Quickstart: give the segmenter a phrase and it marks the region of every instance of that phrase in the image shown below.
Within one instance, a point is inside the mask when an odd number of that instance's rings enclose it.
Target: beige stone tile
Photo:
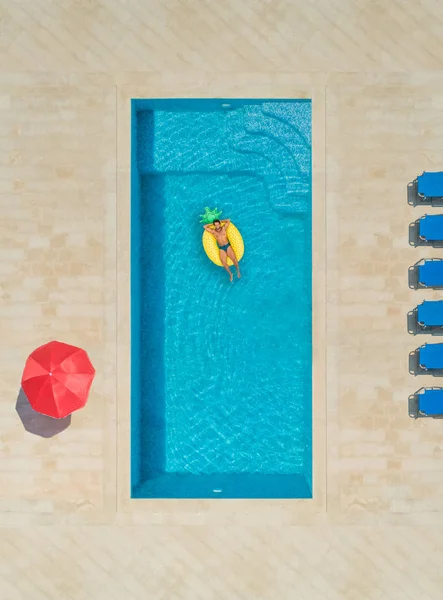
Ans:
[[[408,375],[407,353],[424,341],[407,335],[405,313],[425,298],[439,298],[439,292],[413,292],[407,286],[407,267],[430,253],[407,244],[407,226],[424,212],[406,205],[406,184],[421,171],[443,168],[441,110],[443,103],[441,32],[443,10],[438,2],[324,0],[305,2],[161,0],[119,2],[24,0],[0,5],[0,338],[0,525],[8,525],[0,537],[0,597],[8,600],[112,598],[256,598],[358,600],[414,598],[441,600],[442,512],[441,421],[410,421],[406,410],[407,396],[418,387],[438,383],[434,378]],[[129,155],[128,98],[137,97],[313,97],[314,273],[314,502],[129,502]],[[74,416],[71,428],[49,441],[25,433],[14,410],[22,368],[29,351],[54,336],[87,348],[98,371],[88,407]]]
[[[104,222],[108,202],[115,204],[115,89],[55,85],[50,87],[4,86],[0,92],[9,99],[9,116],[0,123],[1,146],[0,153],[2,191],[0,228],[1,240],[0,264],[2,269],[0,319],[3,340],[7,342],[1,365],[2,397],[2,430],[0,456],[1,505],[5,515],[14,511],[45,514],[83,510],[103,510],[106,504],[104,490],[112,497],[116,489],[108,490],[105,482],[109,467],[114,472],[114,463],[110,463],[104,452],[111,432],[103,429],[112,403],[112,390],[106,395],[104,377],[106,350],[109,338],[105,316],[110,299],[104,297],[106,286],[104,263],[111,235],[110,253],[115,255],[111,229],[105,233]],[[73,415],[71,428],[57,438],[47,439],[35,437],[25,431],[14,407],[20,385],[21,372],[27,355],[37,346],[55,338],[87,348],[97,372],[88,406],[80,413]],[[10,185],[15,181],[21,182],[19,187]]]
[[[338,406],[336,428],[331,429],[328,421],[331,442],[340,448],[334,469],[337,476],[333,485],[338,498],[334,510],[380,512],[388,514],[399,510],[395,495],[389,493],[389,486],[395,489],[400,471],[405,492],[401,500],[401,513],[422,515],[429,511],[440,511],[439,485],[425,487],[423,477],[427,471],[443,478],[443,472],[439,458],[428,450],[429,433],[439,424],[428,422],[421,425],[409,421],[406,410],[407,395],[422,385],[436,384],[433,379],[409,376],[407,365],[409,351],[426,341],[409,336],[406,330],[406,313],[424,298],[424,293],[411,291],[407,286],[407,270],[409,265],[429,254],[429,249],[414,249],[407,244],[407,224],[420,215],[406,203],[405,184],[423,170],[439,163],[443,157],[436,141],[439,134],[432,124],[438,119],[438,102],[434,103],[431,97],[443,94],[443,86],[434,87],[432,94],[420,86],[413,87],[411,76],[409,84],[360,86],[329,85],[327,89],[327,123],[328,207],[336,226],[333,237],[329,238],[328,249],[333,245],[340,263],[330,287],[335,287],[337,301],[330,303],[328,310],[332,321],[329,339],[333,345],[333,361],[330,367],[336,371],[336,386],[328,395],[328,407],[332,401]],[[390,430],[390,438],[376,443],[377,449],[369,443],[377,427]],[[410,431],[411,427],[421,427],[409,442],[391,434]],[[353,479],[362,473],[374,474],[370,487]],[[356,443],[344,445],[342,437],[355,428]],[[425,297],[438,297],[438,293],[429,292]],[[417,450],[425,443],[422,454]],[[379,231],[377,219],[384,229]]]
[[[116,72],[120,71],[169,72],[197,71],[201,72],[296,71],[398,71],[439,70],[442,65],[440,46],[441,8],[431,0],[419,4],[394,1],[357,4],[351,0],[270,3],[266,0],[247,0],[241,3],[230,0],[221,5],[208,1],[163,1],[98,3],[91,0],[64,1],[57,4],[44,1],[37,4],[29,1],[4,4],[2,15],[2,43],[9,51],[1,55],[0,70],[17,72],[46,70],[61,73],[72,71]]]
[[[63,597],[77,599],[92,597],[99,599],[126,597],[136,600],[146,598],[223,599],[259,597],[268,600],[293,598],[295,589],[298,598],[340,600],[345,597],[360,599],[390,598],[394,600],[418,596],[425,599],[438,599],[443,581],[440,565],[442,555],[439,543],[442,528],[398,526],[394,528],[374,527],[299,527],[281,528],[263,524],[259,529],[243,527],[181,527],[174,526],[128,527],[48,527],[24,531],[4,528],[0,547],[0,555],[10,566],[0,581],[2,595],[13,600],[29,597],[52,599]]]

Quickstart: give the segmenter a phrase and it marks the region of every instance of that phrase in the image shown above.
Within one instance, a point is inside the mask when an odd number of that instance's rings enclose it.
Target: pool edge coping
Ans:
[[[176,502],[186,503],[186,513],[194,508],[195,513],[218,514],[225,512],[213,506],[222,500],[200,499],[131,499],[130,478],[130,379],[131,365],[130,356],[131,344],[129,315],[131,303],[130,288],[130,232],[131,100],[135,98],[186,97],[206,98],[197,82],[185,90],[172,89],[165,84],[155,92],[147,86],[123,86],[118,89],[117,122],[118,137],[117,158],[117,244],[118,248],[117,265],[117,407],[118,413],[117,512],[132,517],[151,519],[153,513],[170,514],[176,511]],[[326,244],[325,135],[325,86],[304,86],[298,89],[287,85],[286,93],[271,97],[285,99],[311,98],[312,104],[312,344],[313,358],[312,362],[313,494],[313,499],[282,499],[278,500],[256,499],[229,500],[230,510],[234,509],[242,512],[245,502],[249,513],[253,504],[254,512],[266,510],[264,504],[272,511],[275,504],[288,506],[289,515],[281,515],[284,520],[324,513],[326,509],[327,488],[326,465],[327,443],[326,426]],[[266,98],[266,94],[249,95],[252,98]],[[245,97],[237,93],[230,96],[240,98]]]

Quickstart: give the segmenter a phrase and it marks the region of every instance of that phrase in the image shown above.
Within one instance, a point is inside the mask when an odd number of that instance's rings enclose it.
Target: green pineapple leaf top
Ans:
[[[205,224],[212,224],[214,220],[219,219],[220,219],[222,212],[223,211],[220,211],[216,208],[212,210],[205,206],[205,210],[204,214],[200,215],[201,218],[200,223]]]

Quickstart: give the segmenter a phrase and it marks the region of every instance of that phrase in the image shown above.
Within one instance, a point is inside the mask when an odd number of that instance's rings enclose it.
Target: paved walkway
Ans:
[[[443,257],[442,250],[415,249],[408,245],[408,224],[425,212],[406,204],[406,184],[422,171],[443,169],[443,90],[441,40],[443,6],[436,2],[325,0],[166,1],[30,0],[0,4],[0,385],[0,598],[7,600],[197,599],[330,600],[441,600],[443,585],[443,450],[442,421],[408,419],[407,396],[423,385],[436,384],[432,377],[412,377],[408,372],[408,353],[423,342],[407,334],[406,313],[425,298],[439,298],[438,293],[409,290],[407,268],[423,256]],[[315,499],[311,502],[129,501],[129,102],[132,97],[308,97],[313,99],[314,325],[314,443]],[[32,348],[55,337],[86,347],[98,371],[90,401],[59,437],[45,439],[26,432],[15,409],[23,363]]]

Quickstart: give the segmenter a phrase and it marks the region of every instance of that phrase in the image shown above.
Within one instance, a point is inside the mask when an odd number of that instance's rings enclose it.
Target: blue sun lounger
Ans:
[[[420,197],[430,199],[435,198],[439,198],[443,197],[443,172],[423,172],[417,179],[417,192]]]
[[[413,335],[421,334],[443,335],[443,300],[436,301],[425,301],[420,304],[412,311],[408,312],[408,332]]]
[[[415,419],[417,418],[430,417],[434,418],[439,417],[443,417],[443,388],[422,388],[409,397],[409,416]]]
[[[417,310],[417,319],[418,323],[424,327],[443,327],[443,300],[433,301],[428,301],[424,300],[422,304],[418,305]]]
[[[418,284],[420,287],[435,288],[443,287],[443,259],[427,259],[418,265]]]
[[[424,172],[413,181],[409,183],[408,182],[407,191],[408,204],[413,206],[426,205],[443,206],[443,172]]]
[[[421,369],[428,371],[443,371],[443,343],[439,343],[435,344],[425,344],[418,349],[418,364]]]
[[[419,230],[418,234],[421,239],[426,242],[443,242],[443,215],[425,215],[419,219]]]

